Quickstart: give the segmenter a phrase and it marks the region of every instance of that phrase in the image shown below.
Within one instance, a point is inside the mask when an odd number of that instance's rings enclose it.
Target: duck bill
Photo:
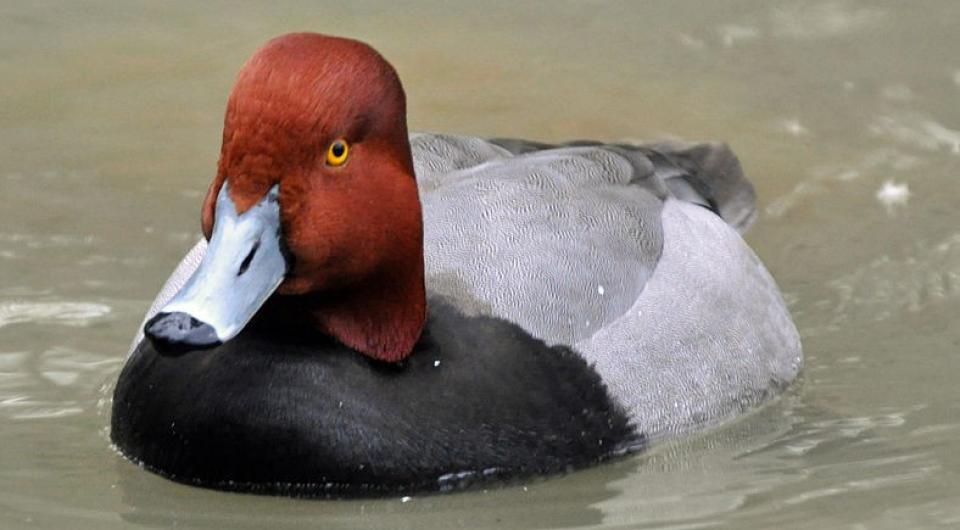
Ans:
[[[171,347],[179,349],[198,349],[214,347],[236,336],[246,325],[281,283],[288,269],[288,264],[281,246],[281,232],[278,185],[273,186],[259,202],[242,214],[238,214],[234,203],[228,193],[228,186],[225,182],[217,197],[213,232],[206,252],[198,268],[184,286],[144,327],[144,333],[157,347]]]

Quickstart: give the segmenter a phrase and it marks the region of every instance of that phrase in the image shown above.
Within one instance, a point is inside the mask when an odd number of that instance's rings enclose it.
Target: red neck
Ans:
[[[388,362],[400,361],[409,356],[422,331],[426,316],[425,293],[421,258],[420,273],[397,275],[367,282],[348,291],[317,295],[309,310],[311,320],[318,329],[334,337],[344,344],[381,361]]]

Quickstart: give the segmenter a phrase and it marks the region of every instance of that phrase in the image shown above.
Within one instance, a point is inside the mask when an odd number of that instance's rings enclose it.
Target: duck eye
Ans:
[[[349,147],[346,141],[342,139],[337,139],[329,146],[326,156],[326,163],[331,166],[339,166],[345,163],[349,152]]]

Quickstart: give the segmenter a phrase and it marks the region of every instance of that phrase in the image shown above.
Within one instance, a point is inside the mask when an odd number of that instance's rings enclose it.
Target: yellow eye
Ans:
[[[329,146],[326,156],[326,163],[331,166],[340,166],[346,162],[349,152],[349,147],[346,141],[342,139],[337,139]]]

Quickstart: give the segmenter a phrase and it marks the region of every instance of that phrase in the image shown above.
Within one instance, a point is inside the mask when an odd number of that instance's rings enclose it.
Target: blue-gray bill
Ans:
[[[280,247],[279,185],[274,185],[258,203],[242,214],[238,214],[225,182],[217,198],[213,232],[206,254],[196,271],[179,292],[144,327],[144,334],[157,345],[185,349],[197,349],[214,347],[236,336],[245,326],[281,283],[287,271],[287,262]]]

